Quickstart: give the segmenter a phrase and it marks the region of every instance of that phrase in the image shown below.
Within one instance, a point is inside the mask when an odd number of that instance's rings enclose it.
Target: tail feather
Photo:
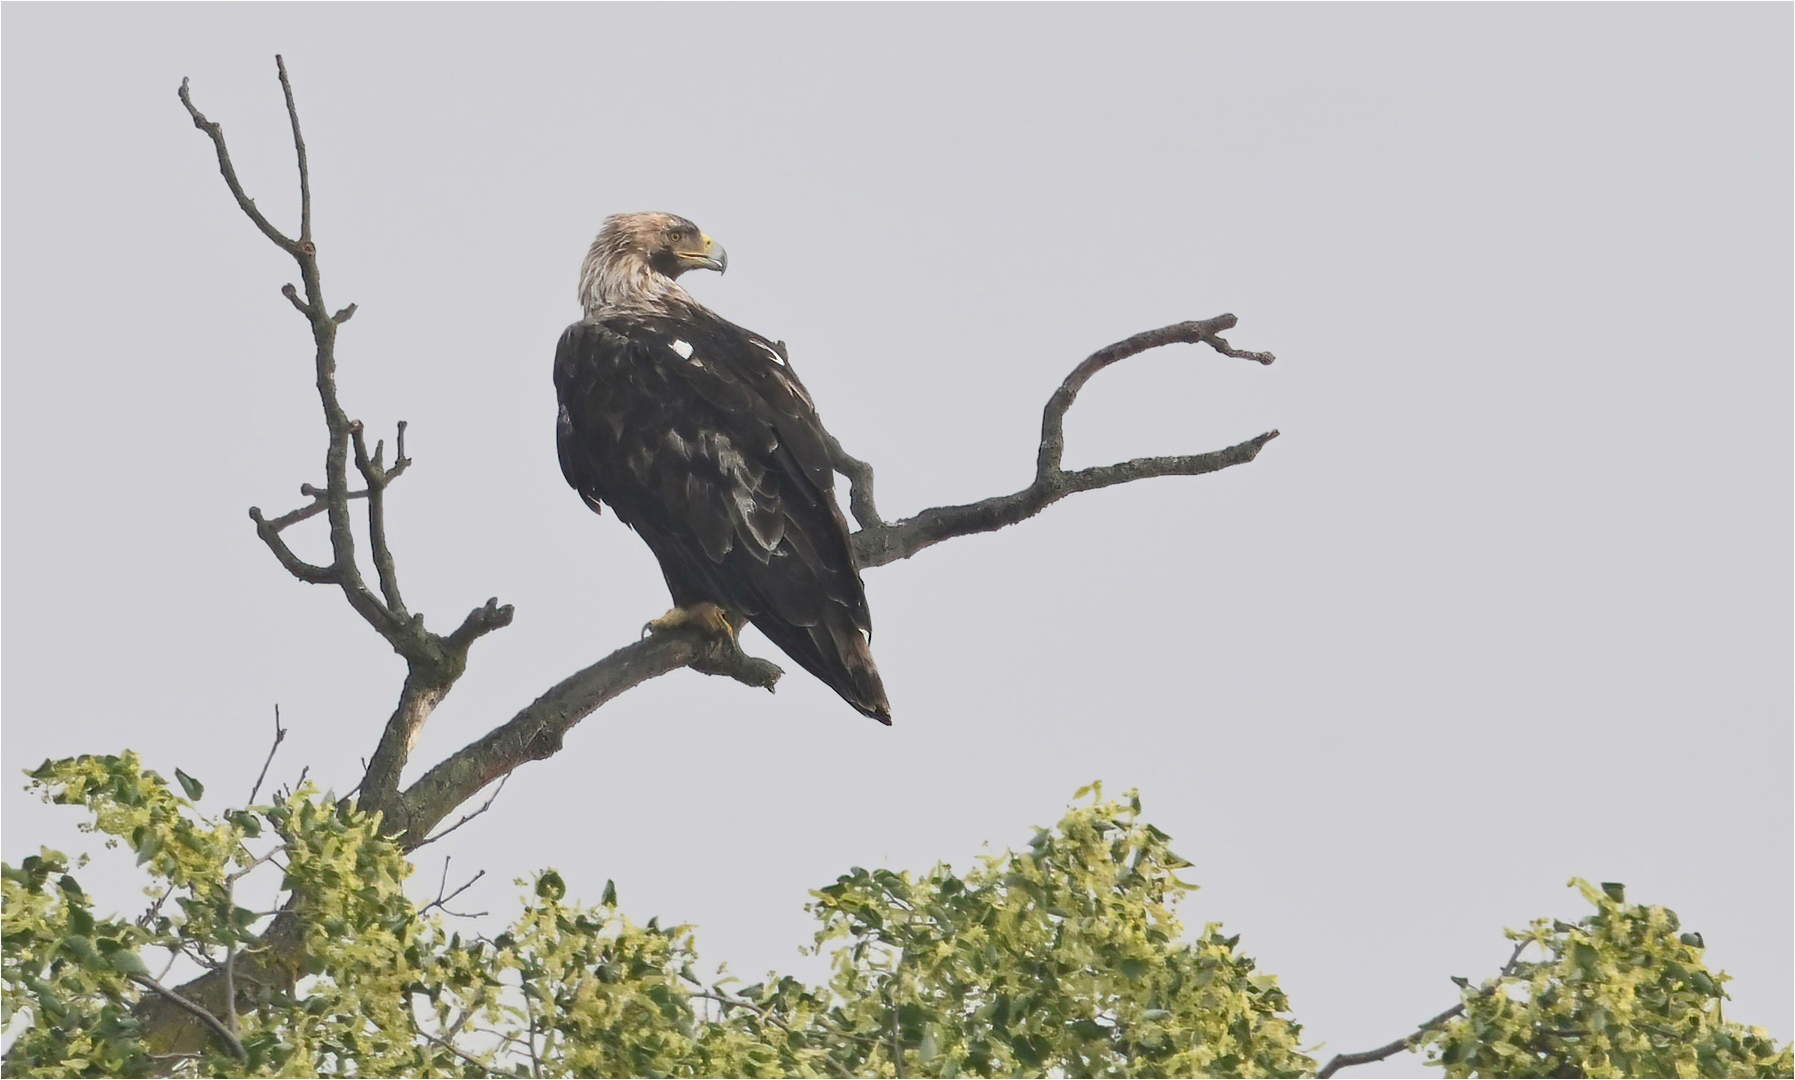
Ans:
[[[842,625],[822,625],[803,627],[768,619],[756,620],[757,627],[793,660],[831,688],[859,712],[886,725],[892,722],[889,702],[867,640],[858,626],[853,626],[844,609],[839,620]]]

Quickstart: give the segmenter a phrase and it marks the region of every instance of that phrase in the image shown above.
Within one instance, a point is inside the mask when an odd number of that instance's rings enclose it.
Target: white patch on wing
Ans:
[[[687,443],[676,431],[668,430],[665,440],[670,449],[683,458],[690,460],[693,445]]]
[[[693,352],[693,346],[681,339],[674,339],[671,343],[671,348],[683,359],[691,359]]]
[[[774,363],[779,365],[784,366],[785,362],[779,355],[777,351],[763,342],[756,340],[753,342],[765,352]]]

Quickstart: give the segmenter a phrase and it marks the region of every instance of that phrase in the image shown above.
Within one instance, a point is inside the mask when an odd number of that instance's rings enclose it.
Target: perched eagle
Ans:
[[[833,467],[815,405],[779,345],[725,320],[695,301],[676,281],[688,269],[726,270],[726,252],[687,219],[664,213],[636,213],[608,217],[584,260],[578,285],[584,316],[561,335],[553,369],[559,404],[557,442],[563,476],[595,513],[605,504],[642,537],[658,560],[676,608],[651,628],[698,622],[714,633],[732,633],[745,619],[864,715],[890,724],[888,700],[870,650],[871,620],[845,518],[835,500]]]

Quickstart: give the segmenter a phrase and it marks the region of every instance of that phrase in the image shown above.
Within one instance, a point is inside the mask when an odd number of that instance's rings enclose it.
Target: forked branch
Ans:
[[[310,325],[314,341],[316,385],[327,431],[324,487],[301,486],[312,503],[269,519],[256,507],[249,511],[258,535],[284,569],[303,583],[337,585],[351,607],[408,662],[408,672],[398,705],[388,722],[360,789],[363,808],[380,809],[397,791],[398,778],[421,726],[465,669],[467,652],[476,639],[511,622],[512,608],[491,601],[470,613],[453,633],[446,636],[427,631],[422,616],[409,611],[404,601],[385,521],[385,490],[411,464],[404,447],[405,423],[398,424],[393,463],[387,467],[381,442],[370,453],[361,422],[350,418],[338,400],[334,346],[338,328],[355,314],[354,303],[331,313],[324,300],[313,232],[308,157],[291,82],[283,58],[276,56],[277,71],[291,125],[299,179],[300,226],[298,239],[287,236],[262,214],[239,181],[220,125],[206,118],[193,103],[188,80],[182,82],[178,96],[197,128],[213,142],[221,173],[240,208],[265,236],[296,260],[304,289],[288,284],[280,291]],[[328,518],[331,560],[317,564],[300,556],[281,533],[288,528],[320,513]],[[365,584],[356,554],[350,503],[364,498],[378,595]],[[364,484],[360,491],[350,491],[347,468],[351,459]]]

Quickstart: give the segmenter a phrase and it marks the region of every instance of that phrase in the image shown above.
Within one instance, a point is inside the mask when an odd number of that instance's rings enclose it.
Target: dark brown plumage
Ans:
[[[702,307],[676,281],[689,268],[725,269],[726,254],[688,220],[669,214],[647,213],[609,217],[582,266],[580,290],[585,317],[563,332],[553,371],[559,402],[557,441],[563,475],[594,511],[606,504],[644,539],[658,560],[675,604],[686,610],[708,602],[751,622],[781,649],[864,714],[890,724],[890,708],[870,648],[871,620],[844,518],[833,496],[833,469],[813,402],[778,346]]]

